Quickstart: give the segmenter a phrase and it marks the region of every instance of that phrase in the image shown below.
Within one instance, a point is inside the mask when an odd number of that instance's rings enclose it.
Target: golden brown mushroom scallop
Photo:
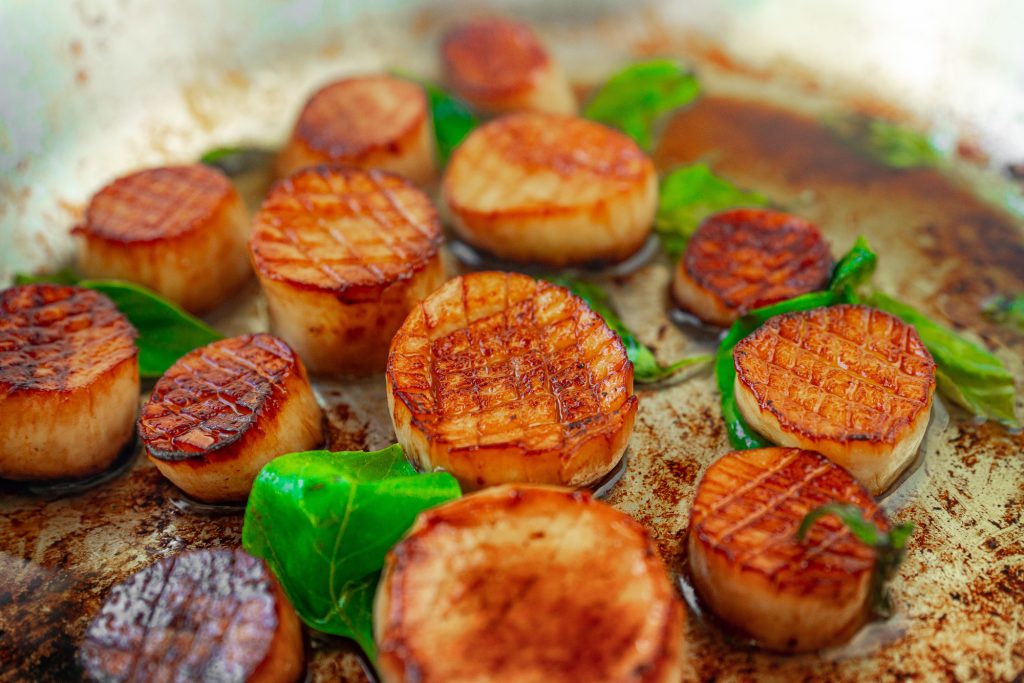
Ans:
[[[762,647],[789,652],[814,650],[847,640],[870,618],[870,591],[876,559],[875,550],[858,541],[838,519],[827,515],[814,525],[802,541],[795,536],[806,513],[826,503],[841,502],[856,505],[865,517],[887,532],[889,523],[866,489],[849,473],[818,453],[794,448],[768,448],[728,453],[710,466],[698,486],[690,518],[688,548],[690,568],[695,587],[702,600],[727,624],[755,638]]]
[[[35,283],[0,291],[0,477],[17,480],[79,478],[105,471],[131,439],[139,398],[139,377],[135,330],[106,296],[83,288]]]
[[[421,87],[409,81],[386,75],[368,75],[348,78],[326,85],[314,94],[304,106],[288,142],[280,154],[277,163],[277,176],[285,177],[305,167],[328,163],[336,163],[368,169],[377,168],[397,173],[422,186],[436,179],[433,132],[427,99]]]
[[[704,221],[687,244],[686,250],[676,267],[672,289],[676,303],[702,320],[714,325],[727,326],[750,310],[823,288],[828,283],[833,267],[833,261],[827,245],[816,226],[795,216],[767,209],[734,209],[715,214]]]
[[[649,237],[657,204],[657,176],[652,162],[631,139],[605,126],[579,118],[536,113],[513,114],[492,121],[473,131],[454,153],[444,175],[442,191],[456,231],[469,244],[511,261],[544,263],[552,266],[620,261],[637,252]]]
[[[103,683],[157,683],[165,681],[218,681],[224,683],[294,683],[302,678],[305,660],[301,622],[265,563],[236,548],[187,552],[162,559],[115,586],[87,630],[78,657],[89,679]]]
[[[149,458],[164,475],[192,497],[205,502],[244,502],[261,467],[279,455],[313,449],[322,442],[322,415],[300,359],[282,340],[267,334],[255,334],[221,340],[184,355],[158,381],[139,419],[139,432]]]
[[[551,57],[529,26],[501,18],[481,18],[455,26],[443,38],[441,52],[446,80],[457,94],[479,110],[493,114],[527,110],[573,115],[577,109],[576,100],[568,80],[559,66]]]
[[[551,683],[592,681],[604,683],[668,683],[682,680],[682,607],[661,559],[638,522],[584,493],[555,488],[502,486],[468,496],[421,514],[407,536],[389,553],[376,596],[374,626],[379,650],[379,670],[383,683]]]
[[[90,201],[83,222],[73,230],[80,243],[77,267],[85,277],[123,279],[144,285],[193,313],[207,312],[233,294],[252,274],[245,250],[250,224],[242,199],[228,178],[215,169],[197,164],[146,169],[118,179],[100,190]]]
[[[935,363],[914,328],[892,315],[865,306],[842,305],[776,316],[735,346],[735,397],[742,416],[758,431],[775,444],[816,450],[847,469],[875,494],[885,491],[913,459],[927,427],[935,385]]]
[[[583,487],[597,482],[620,462],[631,434],[638,401],[633,392],[633,369],[619,337],[581,300],[561,287],[520,274],[480,271],[452,279],[413,310],[393,340],[387,370],[388,399],[397,436],[410,460],[424,472],[439,468],[452,472],[465,490],[512,482],[525,482]]]
[[[440,251],[442,236],[440,222],[430,200],[409,181],[388,172],[341,167],[324,166],[305,169],[274,186],[255,218],[250,248],[257,273],[268,300],[272,329],[295,349],[312,372],[322,374],[363,374],[383,370],[390,340],[412,307],[445,280]]]

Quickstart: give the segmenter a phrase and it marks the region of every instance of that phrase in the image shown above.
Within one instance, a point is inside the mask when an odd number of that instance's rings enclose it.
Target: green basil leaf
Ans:
[[[664,250],[674,259],[684,252],[687,243],[702,221],[712,214],[731,208],[768,206],[770,202],[766,197],[756,192],[742,190],[727,180],[717,175],[703,162],[675,169],[663,178],[660,184],[659,201],[655,223],[655,229],[661,240]]]
[[[855,296],[856,290],[871,277],[877,266],[877,256],[870,247],[863,236],[858,236],[853,247],[840,260],[836,265],[831,276],[828,289],[834,293],[845,294],[851,298]]]
[[[44,283],[51,283],[65,285],[74,285],[78,283],[80,278],[72,268],[65,268],[50,274],[38,275],[31,275],[20,273],[14,274],[14,284],[19,286],[22,285]]]
[[[888,582],[904,559],[906,542],[913,530],[912,523],[905,523],[892,528],[887,532],[881,531],[873,521],[865,519],[859,506],[847,503],[828,503],[812,510],[806,514],[797,530],[797,538],[802,540],[817,520],[828,515],[835,515],[851,532],[860,542],[874,549],[876,557],[869,596],[872,611],[882,617],[889,617],[892,610],[890,597],[887,588]]]
[[[592,310],[603,318],[607,324],[622,340],[627,356],[634,366],[634,380],[640,383],[654,383],[663,381],[686,368],[712,361],[712,355],[705,354],[684,358],[667,366],[660,364],[652,351],[637,339],[633,333],[622,321],[614,309],[610,298],[606,292],[597,285],[565,276],[547,278],[552,282],[566,288],[585,301]]]
[[[991,299],[983,305],[983,312],[995,322],[1013,327],[1024,333],[1024,293],[1012,297],[1008,296],[998,296]]]
[[[463,101],[434,84],[424,80],[409,78],[423,87],[428,99],[431,112],[439,162],[442,167],[446,165],[454,149],[480,124],[480,120]]]
[[[936,362],[938,387],[941,393],[973,414],[1015,425],[1019,424],[1015,409],[1015,378],[996,356],[944,326],[932,320],[912,307],[881,292],[874,292],[863,299],[864,303],[892,314],[913,325]]]
[[[694,100],[700,92],[699,83],[694,75],[675,62],[668,60],[653,60],[633,64],[623,69],[611,77],[586,106],[583,113],[585,117],[620,129],[632,138],[644,149],[651,149],[653,142],[653,127],[662,116]]]
[[[842,140],[885,166],[898,169],[936,166],[942,160],[942,155],[925,135],[899,124],[862,115],[856,114],[827,117],[825,121],[826,125]]]
[[[228,176],[232,177],[267,166],[274,159],[275,153],[271,150],[253,147],[228,146],[214,149],[207,152],[200,157],[200,163],[216,168]]]
[[[219,333],[197,318],[148,289],[132,283],[114,280],[82,280],[77,285],[100,292],[106,295],[137,330],[139,335],[136,341],[139,351],[139,361],[140,375],[144,378],[159,378],[182,356],[195,349],[223,338]]]
[[[242,532],[242,544],[247,552],[266,559],[302,619],[313,629],[357,640],[371,658],[375,656],[372,640],[372,595],[377,573],[382,569],[386,553],[402,537],[422,511],[460,496],[457,481],[448,473],[419,474],[406,460],[401,446],[395,445],[377,452],[339,452],[317,451],[288,454],[272,460],[259,474],[249,495]]]
[[[28,284],[46,282],[78,286],[95,290],[107,296],[135,328],[138,333],[136,344],[139,349],[138,357],[140,376],[145,379],[156,379],[162,376],[176,360],[190,351],[223,338],[224,337],[205,323],[149,289],[133,283],[117,280],[79,280],[77,275],[70,268],[45,276],[15,275],[16,284]]]

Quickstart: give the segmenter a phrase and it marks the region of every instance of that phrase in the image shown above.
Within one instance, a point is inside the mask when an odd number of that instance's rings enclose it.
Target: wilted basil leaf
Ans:
[[[355,639],[371,659],[377,657],[372,637],[372,601],[378,575],[386,554],[411,526],[420,512],[461,495],[457,481],[447,473],[418,474],[405,458],[401,446],[395,445],[377,452],[339,452],[317,451],[288,454],[272,460],[258,475],[248,500],[242,534],[242,545],[250,554],[266,559],[302,619],[313,629]]]
[[[713,214],[727,209],[743,207],[761,207],[770,205],[769,199],[759,193],[740,189],[729,181],[717,175],[705,163],[697,163],[692,165],[678,168],[669,173],[661,181],[655,227],[666,253],[675,258],[683,254],[688,241],[704,219]]]
[[[899,169],[934,166],[941,162],[942,156],[925,135],[899,124],[858,114],[828,117],[824,123],[842,140],[886,166]]]
[[[631,137],[644,149],[650,149],[653,142],[653,128],[661,116],[692,101],[700,93],[700,86],[695,76],[678,64],[669,60],[654,60],[630,65],[613,75],[591,100],[584,110],[584,117],[618,128]]]
[[[904,558],[906,542],[913,530],[912,523],[904,523],[893,528],[888,532],[881,531],[874,522],[864,518],[861,509],[856,505],[845,503],[829,503],[813,509],[803,518],[797,532],[797,538],[802,540],[817,520],[828,515],[834,515],[849,528],[852,534],[862,543],[874,549],[876,554],[876,562],[869,594],[869,598],[873,613],[883,617],[888,617],[892,610],[887,584]]]
[[[613,308],[610,297],[597,285],[564,276],[549,278],[554,283],[567,288],[586,302],[593,311],[602,317],[611,329],[619,335],[626,350],[627,356],[634,366],[634,379],[641,383],[653,383],[665,380],[686,368],[711,361],[713,357],[710,353],[684,358],[666,366],[659,363],[651,350],[639,341],[629,328],[623,323]]]

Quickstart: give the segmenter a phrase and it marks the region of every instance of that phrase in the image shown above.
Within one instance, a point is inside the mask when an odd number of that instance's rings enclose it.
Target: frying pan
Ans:
[[[862,232],[881,254],[878,285],[988,343],[1021,382],[1024,339],[1019,332],[995,325],[980,314],[981,303],[994,293],[1024,292],[1024,243],[1018,185],[995,172],[1024,157],[1024,50],[1019,49],[1024,6],[1011,0],[964,3],[750,0],[643,3],[523,1],[497,4],[227,0],[223,2],[132,0],[52,2],[6,1],[0,16],[0,285],[17,272],[58,266],[72,255],[68,233],[92,192],[119,173],[150,164],[194,160],[207,149],[228,144],[280,145],[305,96],[324,81],[349,73],[402,67],[435,77],[437,35],[452,19],[494,9],[531,22],[576,82],[590,86],[630,59],[653,54],[678,56],[695,66],[705,87],[704,99],[668,128],[673,142],[655,155],[660,167],[703,158],[744,186],[757,188],[821,225],[838,255]],[[627,472],[606,498],[648,527],[690,606],[685,627],[690,677],[696,680],[1019,680],[1024,666],[1024,436],[938,404],[913,472],[883,502],[889,513],[918,527],[894,587],[897,616],[868,628],[848,646],[814,655],[784,657],[763,653],[725,633],[701,610],[686,579],[685,529],[694,488],[706,465],[727,450],[711,375],[705,371],[664,389],[643,391]],[[238,545],[241,515],[192,509],[148,463],[139,458],[111,482],[71,495],[0,492],[0,680],[78,680],[77,642],[112,584],[161,557],[190,548]],[[835,149],[840,166],[824,165],[812,150],[830,144],[809,118],[845,107],[898,117],[931,131],[937,144],[958,158],[945,179],[933,171],[883,172]],[[672,325],[667,313],[668,262],[657,258],[628,276],[603,279],[627,321],[664,359],[700,350],[715,339]],[[394,441],[380,377],[316,385],[330,422],[331,448],[375,450]],[[349,643],[314,637],[311,679],[364,681],[363,667]],[[211,319],[227,335],[266,328],[265,307],[255,288]]]

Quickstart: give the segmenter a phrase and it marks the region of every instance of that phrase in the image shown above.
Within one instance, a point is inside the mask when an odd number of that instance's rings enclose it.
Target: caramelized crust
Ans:
[[[288,398],[283,384],[291,376],[305,376],[299,360],[285,343],[272,336],[260,333],[222,340],[193,351],[178,360],[156,384],[139,420],[139,432],[149,454],[160,460],[208,459],[217,457],[219,452],[238,441],[261,419],[272,419]]]
[[[393,341],[387,369],[390,402],[397,433],[409,457],[422,469],[447,468],[468,488],[517,481],[583,486],[600,478],[619,461],[631,431],[638,400],[633,394],[633,371],[620,339],[584,302],[561,287],[520,274],[483,272],[452,279],[412,311]]]
[[[868,617],[867,591],[875,565],[875,551],[857,540],[843,523],[830,514],[816,522],[802,541],[795,536],[802,520],[812,509],[834,501],[853,504],[883,530],[889,530],[887,519],[867,491],[850,474],[818,453],[792,448],[770,448],[728,453],[710,466],[699,485],[690,516],[689,539],[691,572],[700,595],[723,620],[758,639],[763,646],[783,650],[808,650],[834,643],[852,635]]]
[[[529,109],[559,113],[574,113],[575,101],[567,80],[550,58],[545,49],[529,26],[500,18],[484,18],[461,24],[448,32],[442,40],[441,54],[446,77],[451,87],[462,97],[475,106],[488,112],[496,112]]]
[[[0,400],[18,392],[71,392],[88,386],[121,364],[134,359],[137,354],[135,330],[108,298],[92,290],[48,284],[35,284],[10,288],[0,293]]]
[[[822,288],[828,281],[834,264],[827,245],[816,226],[795,216],[767,209],[736,209],[719,213],[705,220],[689,242],[685,253],[678,265],[674,289],[678,303],[706,321],[725,326],[750,310]]]
[[[236,196],[236,191],[228,178],[218,171],[200,164],[147,169],[120,178],[101,189],[91,200],[83,222],[76,229],[77,233],[117,243],[134,243],[155,242],[180,236],[209,223],[221,207]]]
[[[935,363],[913,327],[886,313],[865,306],[842,305],[777,316],[737,344],[734,352],[738,404],[745,418],[777,444],[813,448],[846,466],[874,492],[882,491],[909,461],[924,432],[935,387]]]
[[[656,207],[657,179],[653,163],[628,137],[599,124],[575,117],[536,113],[519,113],[498,118],[473,131],[453,155],[443,180],[443,196],[451,211],[457,233],[471,243],[505,258],[537,261],[557,265],[602,260],[620,260],[635,252],[648,238]]]
[[[303,646],[297,617],[264,562],[238,550],[219,549],[188,552],[163,559],[116,585],[87,631],[78,657],[91,680],[106,682],[231,680],[291,683],[299,679],[303,668]],[[270,669],[272,676],[262,675]]]
[[[429,199],[410,182],[392,173],[335,166],[306,168],[274,186],[255,218],[250,250],[259,276],[300,287],[329,292],[345,302],[356,303],[378,299],[385,288],[395,283],[408,280],[436,259],[442,238],[439,218]]]
[[[278,159],[278,176],[284,177],[304,167],[322,163],[340,163],[366,168],[380,168],[399,173],[422,185],[434,177],[433,137],[426,97],[421,87],[409,81],[385,75],[371,75],[348,78],[326,85],[309,99],[300,114],[290,139]]]
[[[551,488],[504,486],[477,493],[423,513],[405,539],[388,554],[375,605],[375,632],[380,652],[379,667],[383,682],[453,683],[500,680],[506,683],[548,683],[590,681],[609,683],[667,683],[681,680],[682,607],[659,557],[639,523],[584,493]]]

